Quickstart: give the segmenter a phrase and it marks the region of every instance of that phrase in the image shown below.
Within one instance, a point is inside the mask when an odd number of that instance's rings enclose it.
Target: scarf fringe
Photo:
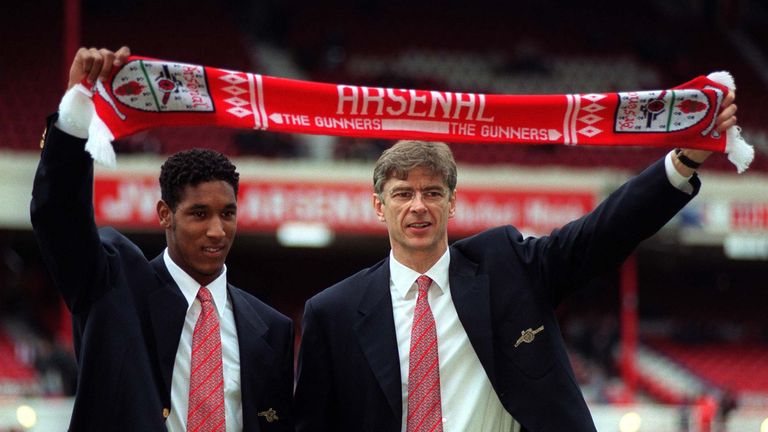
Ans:
[[[85,149],[91,156],[94,161],[110,168],[116,168],[116,156],[112,144],[114,136],[104,122],[98,117],[93,100],[93,92],[80,83],[67,90],[59,105],[59,125],[63,131],[79,138],[87,138]]]
[[[109,168],[116,168],[116,155],[112,143],[114,140],[114,136],[105,123],[96,115],[94,115],[88,129],[88,139],[85,146],[85,150],[91,154],[93,160]]]
[[[62,130],[71,135],[81,138],[87,138],[88,129],[92,119],[95,115],[95,106],[92,99],[93,93],[81,84],[77,84],[68,90],[64,95],[59,105],[59,114],[58,121]]]
[[[713,72],[707,75],[707,78],[718,83],[723,85],[727,87],[732,91],[736,90],[735,80],[731,74],[727,71],[716,71],[718,72]]]
[[[725,152],[728,158],[736,167],[738,173],[744,173],[754,159],[754,148],[745,141],[741,135],[741,128],[738,126],[734,126],[727,130]],[[727,87],[732,91],[736,90],[735,80],[729,72],[725,71],[718,71],[709,74],[707,78],[711,80]]]
[[[738,126],[732,126],[727,132],[725,153],[727,154],[728,160],[732,162],[736,167],[739,174],[744,172],[749,166],[754,159],[755,152],[753,147],[744,140],[741,135],[741,128]]]

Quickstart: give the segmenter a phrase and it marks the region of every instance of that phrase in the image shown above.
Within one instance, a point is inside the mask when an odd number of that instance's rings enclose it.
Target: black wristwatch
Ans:
[[[674,150],[677,158],[684,166],[695,170],[701,166],[701,163],[693,160],[686,156],[682,153],[682,149],[678,148]]]

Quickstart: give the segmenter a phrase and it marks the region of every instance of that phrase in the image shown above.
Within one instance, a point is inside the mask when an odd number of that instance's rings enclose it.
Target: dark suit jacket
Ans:
[[[166,431],[164,409],[170,409],[172,370],[188,303],[168,272],[161,255],[149,262],[135,244],[111,228],[97,230],[94,220],[92,200],[93,166],[90,156],[84,151],[84,141],[67,135],[51,125],[55,119],[49,119],[46,141],[34,182],[31,210],[32,223],[46,264],[73,317],[73,331],[79,372],[76,397],[70,427],[74,431]],[[294,332],[291,320],[244,291],[228,284],[228,293],[232,302],[239,344],[243,423],[245,431],[293,431],[292,409]],[[271,423],[258,413],[273,408],[280,419]]]
[[[453,300],[460,320],[481,363],[504,407],[529,432],[595,431],[595,426],[571,368],[554,310],[564,296],[596,276],[619,266],[640,241],[655,233],[693,197],[670,186],[662,160],[615,191],[592,212],[542,238],[525,238],[512,226],[495,228],[457,242],[450,247],[449,277]],[[386,259],[315,295],[305,305],[303,335],[295,397],[298,431],[378,431],[399,432],[401,428],[401,373],[389,285],[389,263]],[[530,343],[515,344],[525,329],[544,327]],[[693,187],[698,191],[698,178],[692,178]]]

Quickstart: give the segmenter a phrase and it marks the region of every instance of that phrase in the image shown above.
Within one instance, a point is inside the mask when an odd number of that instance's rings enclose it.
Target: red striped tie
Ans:
[[[187,432],[208,432],[225,430],[225,414],[221,342],[219,321],[210,291],[205,287],[201,287],[198,292],[197,297],[200,301],[202,309],[195,326],[193,336],[191,360],[190,386],[187,425]]]
[[[417,280],[419,291],[415,309],[412,329],[409,359],[407,432],[442,432],[442,415],[440,389],[439,362],[437,344],[437,337],[434,318],[428,302],[428,292],[432,282],[429,277],[422,275]]]

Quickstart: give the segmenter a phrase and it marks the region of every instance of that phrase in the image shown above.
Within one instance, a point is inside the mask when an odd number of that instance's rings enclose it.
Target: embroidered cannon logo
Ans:
[[[205,70],[202,66],[171,62],[144,60],[135,60],[125,64],[112,80],[112,88],[116,99],[123,104],[142,111],[159,112],[210,112],[215,111],[213,101],[209,92]]]
[[[533,342],[537,334],[544,330],[544,326],[542,325],[535,329],[529,328],[525,330],[521,331],[521,336],[517,340],[514,346],[516,349],[520,344],[525,343],[529,344]]]
[[[685,130],[700,123],[706,118],[711,106],[707,95],[699,90],[691,89],[689,90],[669,90],[619,93],[619,105],[617,109],[614,128],[615,132],[635,133],[666,132]]]
[[[274,408],[269,408],[268,410],[257,413],[257,416],[264,417],[268,423],[271,423],[275,421],[279,420],[279,416],[277,414],[276,410],[272,409]]]

